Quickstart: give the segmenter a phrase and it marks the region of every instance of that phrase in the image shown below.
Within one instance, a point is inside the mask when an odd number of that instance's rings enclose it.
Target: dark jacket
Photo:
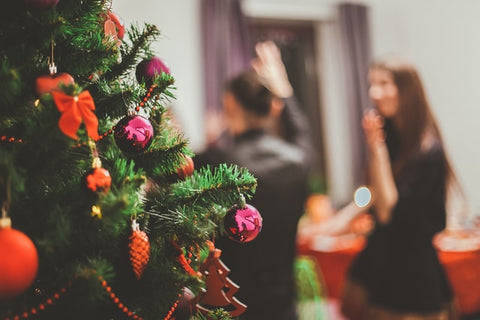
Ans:
[[[308,181],[313,153],[309,141],[307,123],[297,108],[295,100],[287,100],[282,119],[287,138],[282,139],[263,130],[252,130],[234,138],[230,144],[221,148],[212,148],[194,158],[196,167],[208,164],[215,166],[221,163],[234,164],[248,169],[257,179],[258,185],[254,197],[247,202],[258,209],[263,219],[263,228],[257,238],[248,243],[237,243],[223,236],[216,240],[216,246],[223,251],[221,259],[231,271],[229,278],[241,287],[235,297],[249,307],[241,319],[296,319],[293,315],[287,317],[288,310],[294,309],[294,284],[293,269],[295,254],[295,241],[298,220],[303,213],[304,204],[308,193]],[[279,315],[272,318],[274,310],[278,311]]]

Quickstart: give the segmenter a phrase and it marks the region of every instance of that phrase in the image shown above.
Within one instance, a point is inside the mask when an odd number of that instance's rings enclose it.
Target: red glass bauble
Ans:
[[[70,74],[66,73],[58,73],[53,75],[42,75],[36,79],[36,93],[40,96],[46,93],[51,93],[52,91],[56,91],[61,90],[60,86],[62,85],[66,86],[74,84],[74,78]]]
[[[149,147],[153,139],[154,133],[153,127],[148,119],[138,115],[131,116],[128,116],[120,120],[114,128],[114,137],[117,145],[124,153],[142,153]]]
[[[257,237],[260,232],[262,228],[262,218],[258,210],[251,205],[247,204],[242,208],[234,207],[229,210],[226,214],[224,220],[224,226],[228,237],[232,240],[242,243],[249,242],[253,240]]]
[[[38,268],[38,256],[36,248],[30,238],[20,231],[9,227],[2,227],[0,231],[0,301],[6,300],[14,297],[24,292],[32,283],[36,276]]]
[[[170,70],[166,65],[160,58],[156,57],[151,57],[153,58],[143,60],[137,65],[136,70],[136,78],[139,83],[145,81],[147,86],[151,86],[155,77],[159,76],[162,72],[170,74]]]
[[[60,0],[24,0],[25,5],[28,9],[39,10],[47,10],[52,8],[56,6],[59,1]]]
[[[111,177],[109,173],[106,169],[100,167],[92,168],[88,170],[84,177],[84,184],[86,189],[94,193],[102,192],[106,194],[109,190],[111,185]]]
[[[194,170],[194,163],[192,158],[186,155],[184,155],[185,160],[186,162],[181,165],[177,170],[177,174],[180,179],[184,180],[187,176],[191,176],[193,174]]]

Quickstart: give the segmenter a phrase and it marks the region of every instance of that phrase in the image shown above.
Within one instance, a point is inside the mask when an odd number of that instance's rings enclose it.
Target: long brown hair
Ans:
[[[370,69],[378,69],[386,71],[390,73],[398,90],[399,104],[399,111],[395,116],[393,121],[398,143],[397,156],[393,159],[392,168],[396,177],[400,175],[407,162],[420,151],[428,149],[432,146],[432,142],[440,143],[442,147],[445,167],[446,187],[454,185],[461,191],[461,188],[456,177],[447,155],[441,134],[427,98],[419,73],[413,65],[404,59],[397,57],[391,57],[376,61],[371,64]]]

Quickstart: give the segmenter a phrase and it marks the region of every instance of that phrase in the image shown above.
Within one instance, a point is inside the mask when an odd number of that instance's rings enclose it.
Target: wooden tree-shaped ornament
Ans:
[[[199,301],[196,306],[199,311],[206,316],[216,308],[222,308],[228,311],[232,317],[238,316],[245,312],[247,306],[239,301],[234,296],[237,291],[238,291],[239,287],[227,277],[230,271],[220,259],[221,250],[214,247],[213,243],[209,242],[210,250],[209,255],[199,268],[199,272],[205,277],[206,289],[203,289],[199,296]]]

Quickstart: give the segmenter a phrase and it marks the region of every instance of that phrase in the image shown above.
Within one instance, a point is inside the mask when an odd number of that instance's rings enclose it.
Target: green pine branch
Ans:
[[[103,278],[128,309],[145,319],[156,319],[166,315],[185,286],[198,293],[203,281],[186,272],[178,260],[178,250],[172,245],[172,239],[184,250],[201,247],[221,230],[222,220],[227,210],[253,196],[257,181],[246,169],[225,165],[195,170],[192,176],[179,180],[176,171],[185,162],[184,155],[194,156],[185,138],[170,117],[167,106],[175,97],[174,76],[164,73],[153,80],[155,87],[149,88],[133,79],[132,70],[141,59],[153,57],[151,45],[161,33],[155,26],[147,24],[141,29],[136,26],[130,27],[120,47],[104,36],[103,24],[108,10],[103,0],[61,0],[55,8],[48,10],[27,10],[23,2],[14,1],[5,4],[0,12],[0,93],[0,137],[9,137],[0,141],[0,201],[7,204],[14,227],[27,235],[35,244],[41,261],[35,283],[22,294],[0,305],[0,318],[11,318],[40,304],[62,288],[69,288],[55,304],[35,316],[39,319],[118,319],[125,315],[112,300],[99,278]],[[112,180],[110,189],[105,193],[86,189],[86,176],[91,172],[95,148],[90,144],[83,124],[77,129],[78,141],[61,133],[58,123],[61,115],[50,93],[37,97],[35,81],[40,75],[47,75],[53,40],[54,46],[54,60],[59,72],[67,72],[75,78],[75,85],[58,88],[73,96],[86,89],[94,97],[101,139],[94,144],[103,168],[108,171]],[[117,120],[134,111],[138,106],[142,115],[148,117],[155,131],[154,140],[146,152],[133,155],[124,153],[116,146],[113,130]],[[133,274],[128,247],[133,218],[148,235],[151,248],[150,259],[139,281]],[[192,267],[197,269],[201,260],[194,257]],[[217,319],[230,319],[220,312]]]
[[[128,37],[132,43],[131,47],[124,43],[120,49],[121,57],[121,62],[117,64],[102,76],[105,80],[110,81],[125,74],[128,71],[136,67],[137,62],[145,55],[151,55],[151,51],[149,47],[150,44],[157,39],[160,34],[160,32],[156,26],[148,24],[145,24],[143,30],[139,30],[139,26],[132,25],[128,32]]]

